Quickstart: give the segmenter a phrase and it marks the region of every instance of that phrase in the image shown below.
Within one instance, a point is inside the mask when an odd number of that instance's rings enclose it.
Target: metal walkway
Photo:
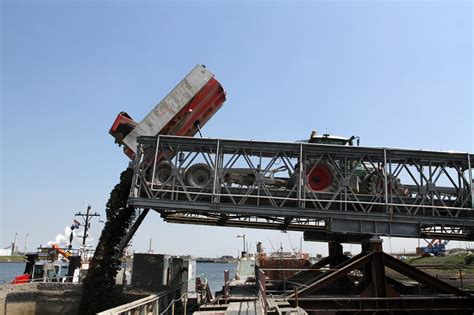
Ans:
[[[445,239],[474,240],[474,217],[471,168],[474,164],[474,154],[383,148],[356,147],[300,143],[290,143],[212,139],[166,136],[140,138],[135,165],[135,175],[129,203],[137,208],[157,210],[168,222],[304,231],[313,238],[327,239],[341,235],[363,236],[368,235],[386,235],[400,237],[441,237]],[[315,190],[308,175],[319,164],[332,171],[332,187],[322,190]],[[202,182],[190,181],[188,176],[191,169],[196,170],[196,163],[201,168]]]

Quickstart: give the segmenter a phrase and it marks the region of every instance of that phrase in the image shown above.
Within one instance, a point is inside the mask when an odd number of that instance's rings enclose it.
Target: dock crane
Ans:
[[[449,242],[449,240],[433,239],[429,241],[425,239],[426,243],[427,241],[427,246],[421,247],[417,247],[416,249],[416,253],[422,255],[431,255],[438,256],[443,255],[446,251],[446,246]]]

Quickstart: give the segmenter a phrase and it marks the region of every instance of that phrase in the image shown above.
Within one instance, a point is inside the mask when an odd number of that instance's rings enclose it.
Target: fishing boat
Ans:
[[[25,260],[25,268],[23,274],[15,277],[11,284],[22,284],[32,282],[71,282],[75,283],[79,282],[81,270],[82,262],[83,261],[78,251],[59,247],[56,243],[49,247],[41,247],[37,249],[37,252],[26,253],[24,258]]]

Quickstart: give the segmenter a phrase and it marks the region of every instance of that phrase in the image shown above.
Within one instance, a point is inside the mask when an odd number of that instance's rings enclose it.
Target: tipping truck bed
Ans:
[[[198,130],[198,128],[204,126],[207,122],[222,105],[225,100],[225,91],[219,82],[214,78],[214,74],[209,71],[204,66],[198,65],[161,101],[154,108],[140,123],[136,123],[126,112],[120,112],[109,132],[115,139],[116,143],[123,145],[125,154],[132,159],[134,158],[137,145],[137,138],[140,136],[155,136],[160,134],[164,134],[182,136],[193,136]]]

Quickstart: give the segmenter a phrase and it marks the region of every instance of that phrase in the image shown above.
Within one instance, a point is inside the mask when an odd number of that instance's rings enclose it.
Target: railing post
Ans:
[[[184,313],[183,311],[184,315],[188,314],[187,313],[187,296],[185,293],[184,298],[184,304],[183,302],[184,306]]]
[[[298,292],[296,287],[295,286],[294,290],[295,302],[297,308],[298,306]]]
[[[151,187],[152,191],[154,189],[155,181],[155,177],[156,167],[158,163],[157,159],[158,155],[160,140],[160,136],[157,136],[156,147],[155,149],[155,153],[153,161],[153,168],[151,182]]]
[[[469,189],[468,196],[471,196],[471,207],[473,207],[474,209],[474,204],[473,187],[473,182],[472,171],[471,167],[472,167],[470,159],[470,155],[469,153],[467,154],[468,160],[468,167],[469,185]]]
[[[155,315],[159,315],[159,297],[153,302],[150,314]]]
[[[224,273],[224,280],[225,284],[224,289],[224,301],[226,305],[228,303],[229,291],[229,270],[225,270]]]
[[[139,180],[140,161],[142,157],[142,144],[138,144],[137,151],[134,163],[133,164],[134,176],[133,174],[132,185],[130,191],[130,196],[132,197],[136,197],[140,195],[140,191],[142,183],[143,182],[141,182],[139,187],[137,187],[139,181],[138,178]]]
[[[387,166],[387,149],[385,148],[383,149],[384,157],[383,167],[384,183],[384,189],[385,201],[386,213],[390,212],[389,211],[388,202],[388,185]]]
[[[298,183],[298,207],[301,208],[302,208],[302,191],[304,191],[303,170],[304,166],[303,155],[303,145],[304,144],[300,143],[299,162],[299,166]]]
[[[393,182],[394,177],[392,171],[392,160],[389,156],[389,173],[391,177],[392,181],[391,189],[389,193],[390,193],[390,198],[389,205],[388,207],[390,216],[394,215],[393,214],[393,193],[395,186]]]
[[[218,202],[220,200],[218,200],[216,195],[217,191],[216,192],[217,186],[217,182],[218,170],[220,162],[220,144],[221,140],[219,138],[217,141],[217,145],[216,149],[214,165],[214,170],[213,189],[213,198],[212,198],[214,202]]]

